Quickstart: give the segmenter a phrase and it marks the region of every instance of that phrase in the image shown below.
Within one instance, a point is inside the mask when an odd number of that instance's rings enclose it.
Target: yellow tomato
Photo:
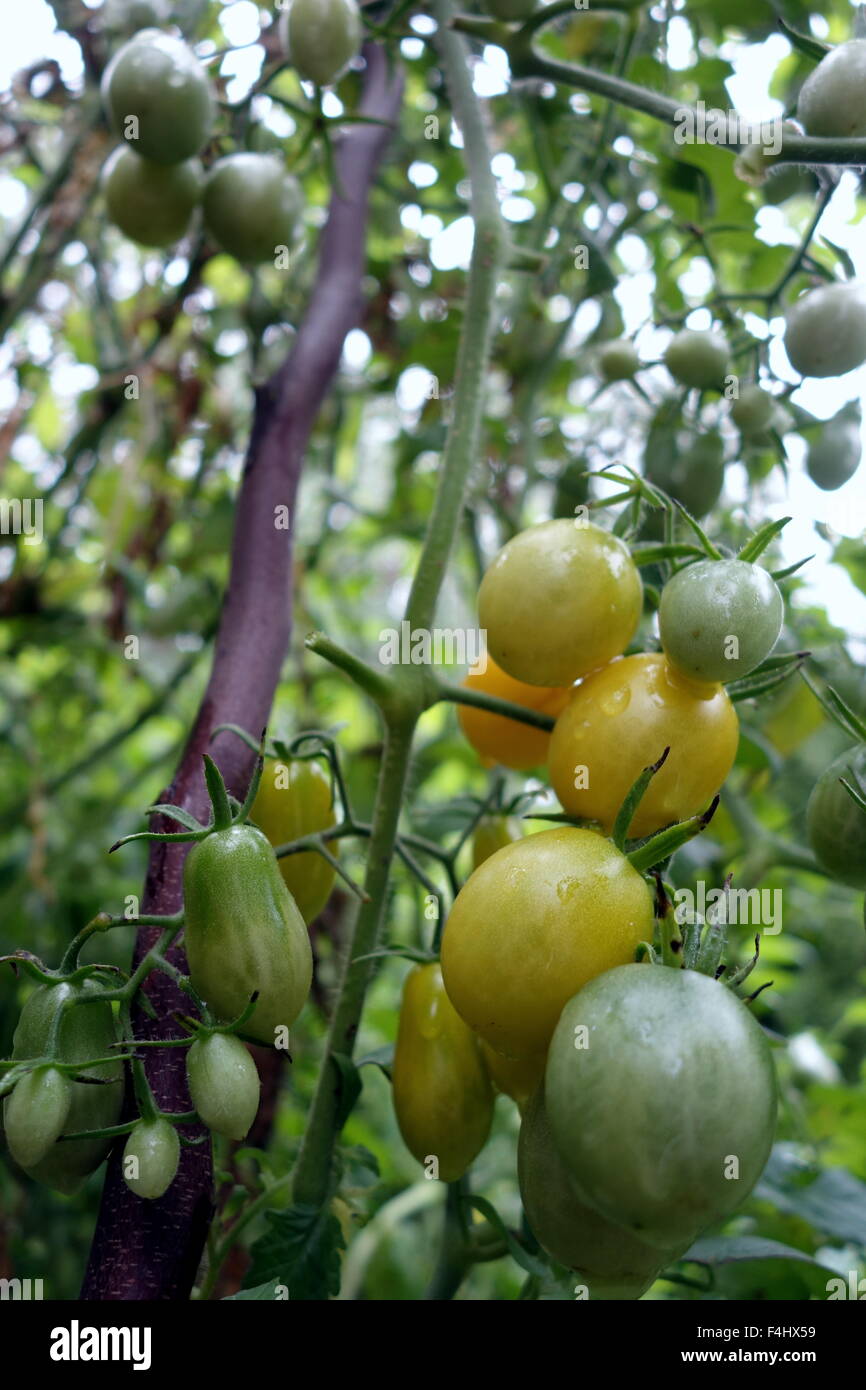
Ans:
[[[494,1095],[476,1037],[454,1009],[444,989],[440,966],[436,962],[414,968],[405,981],[392,1074],[395,1115],[403,1138],[412,1155],[425,1165],[435,1158],[438,1164],[437,1177],[446,1182],[460,1178],[486,1143],[492,1120]]]
[[[488,1072],[497,1091],[513,1099],[522,1112],[532,1095],[541,1084],[545,1072],[546,1054],[542,1053],[524,1058],[508,1058],[496,1051],[482,1038],[481,1049]]]
[[[330,777],[321,763],[315,760],[292,759],[287,763],[267,758],[250,818],[263,832],[274,847],[332,827],[336,822]],[[305,851],[280,858],[278,862],[281,874],[308,926],[322,910],[333,888],[336,871],[317,851]]]
[[[500,816],[484,816],[478,823],[474,832],[472,842],[473,869],[477,869],[483,862],[499,849],[523,837],[523,829],[520,821],[512,817]]]
[[[546,761],[551,734],[541,729],[468,705],[460,705],[458,717],[463,733],[486,765],[497,763],[516,770],[535,768]],[[569,687],[549,687],[527,684],[508,675],[488,656],[485,671],[474,667],[463,683],[465,688],[509,701],[556,718],[564,708],[569,696]]]
[[[552,785],[565,810],[575,816],[596,820],[609,832],[623,801],[642,769],[656,761],[669,746],[668,760],[652,780],[631,823],[630,835],[640,837],[705,810],[724,782],[735,760],[740,729],[736,712],[723,686],[697,684],[673,668],[662,654],[641,654],[610,663],[581,682],[556,725],[550,744],[549,767]]]
[[[564,1004],[587,982],[613,966],[632,962],[638,942],[652,937],[653,911],[648,885],[610,841],[593,831],[566,826],[531,835],[497,851],[472,874],[456,898],[443,934],[441,959],[443,979],[451,1001],[462,1018],[496,1050],[511,1058],[533,1057],[545,1051]]]

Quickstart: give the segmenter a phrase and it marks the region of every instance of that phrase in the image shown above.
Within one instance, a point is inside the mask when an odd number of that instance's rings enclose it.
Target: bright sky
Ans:
[[[816,489],[799,464],[806,447],[792,435],[787,441],[793,465],[787,490],[779,473],[773,502],[776,514],[794,517],[783,538],[788,562],[815,553],[808,571],[811,596],[824,604],[835,622],[866,642],[866,600],[839,567],[826,564],[831,549],[815,533],[814,523],[821,520],[841,535],[862,536],[866,505],[866,463],[849,483],[832,494]],[[0,0],[0,86],[7,87],[14,72],[39,57],[52,56],[59,62],[65,78],[73,81],[81,77],[77,44],[55,31],[53,12],[44,0]],[[736,70],[728,85],[732,106],[751,122],[782,114],[779,104],[768,97],[769,78],[789,50],[786,39],[774,35],[761,44],[729,43],[724,53]],[[866,278],[866,257],[859,220],[865,209],[856,205],[854,173],[846,174],[823,220],[820,233],[849,251],[860,277]],[[441,267],[468,265],[472,224],[464,217],[446,226],[437,218],[429,219],[408,207],[403,221],[430,239],[431,261]],[[822,419],[863,391],[865,367],[840,379],[806,381],[793,398]],[[259,8],[250,0],[223,0],[222,26],[228,44],[249,44],[258,34]],[[638,268],[620,284],[617,294],[630,334],[645,326],[649,310],[647,275]],[[521,194],[523,178],[509,155],[500,154],[497,169],[507,217],[517,224],[531,214],[531,204]],[[221,70],[233,76],[231,99],[241,94],[257,77],[263,51],[257,45],[228,56]],[[490,47],[475,72],[478,94],[491,97],[505,90],[508,76],[503,51]],[[797,241],[782,209],[767,207],[757,214],[755,233],[770,244]],[[693,61],[688,26],[674,20],[670,35],[671,66],[684,69]],[[356,333],[347,347],[354,367],[360,367],[370,351],[363,334]],[[416,163],[410,171],[411,181],[422,190],[436,177],[432,166]],[[772,350],[772,366],[782,380],[794,381],[779,341]],[[406,57],[411,57],[420,40],[406,40]],[[84,0],[97,10],[100,0]]]

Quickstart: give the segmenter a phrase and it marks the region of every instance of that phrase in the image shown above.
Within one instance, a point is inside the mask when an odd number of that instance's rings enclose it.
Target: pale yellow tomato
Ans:
[[[539,766],[546,761],[550,736],[549,732],[470,705],[460,705],[458,717],[462,731],[483,762],[488,765],[497,763],[516,770],[525,770]],[[570,687],[548,687],[528,684],[510,677],[488,656],[484,671],[477,665],[463,682],[465,688],[518,704],[555,718],[567,704]]]

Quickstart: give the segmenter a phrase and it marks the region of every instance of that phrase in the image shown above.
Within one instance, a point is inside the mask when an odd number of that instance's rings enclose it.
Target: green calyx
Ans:
[[[263,735],[255,768],[244,802],[240,805],[230,797],[219,769],[209,755],[203,755],[205,777],[212,808],[212,818],[209,824],[203,825],[189,812],[179,807],[168,804],[157,804],[148,808],[146,815],[162,814],[187,827],[183,832],[138,832],[118,840],[110,849],[110,853],[132,841],[201,842],[213,834],[247,823],[260,782],[264,760],[264,739]]]

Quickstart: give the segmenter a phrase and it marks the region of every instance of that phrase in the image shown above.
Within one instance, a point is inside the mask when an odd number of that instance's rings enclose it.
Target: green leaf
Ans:
[[[338,1218],[328,1209],[299,1204],[280,1212],[266,1212],[266,1218],[269,1228],[252,1246],[250,1268],[244,1281],[244,1288],[252,1290],[271,1281],[288,1289],[290,1300],[325,1300],[339,1294],[341,1269],[340,1252],[346,1248]]]
[[[339,1093],[336,1123],[336,1131],[339,1133],[355,1106],[362,1090],[362,1079],[357,1067],[351,1058],[343,1054],[331,1052],[330,1057],[339,1071]]]

